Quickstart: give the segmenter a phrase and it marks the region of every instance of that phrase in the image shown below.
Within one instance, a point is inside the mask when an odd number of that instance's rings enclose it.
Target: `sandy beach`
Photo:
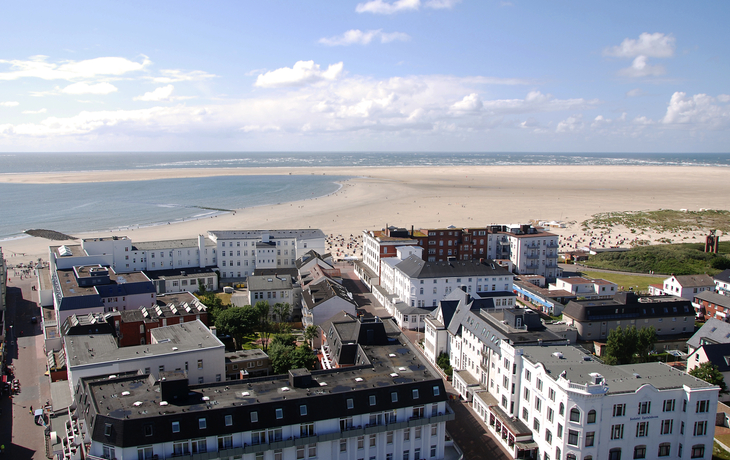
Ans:
[[[337,192],[325,197],[274,205],[240,209],[231,214],[168,225],[79,234],[74,237],[125,235],[136,241],[149,241],[195,237],[210,230],[255,229],[320,228],[327,234],[358,237],[364,229],[380,229],[388,225],[421,228],[444,227],[482,227],[491,224],[526,223],[532,220],[558,220],[568,224],[566,228],[550,230],[565,237],[575,235],[574,240],[591,237],[580,232],[580,223],[598,212],[669,209],[730,209],[730,168],[651,166],[466,166],[462,167],[354,168],[308,168],[184,169],[37,174],[0,174],[0,182],[29,183],[62,183],[141,180],[232,175],[328,175],[351,176]],[[11,265],[47,257],[48,246],[64,243],[33,237],[0,242],[5,257]],[[652,234],[646,237],[652,240],[670,236],[676,241],[696,241],[703,235],[694,233],[679,235]]]

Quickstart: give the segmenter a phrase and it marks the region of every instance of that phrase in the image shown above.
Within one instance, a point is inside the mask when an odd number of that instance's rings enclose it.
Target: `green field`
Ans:
[[[730,211],[720,210],[690,211],[686,212],[677,210],[658,210],[656,211],[640,211],[598,213],[582,223],[583,229],[608,229],[617,225],[623,225],[631,230],[638,231],[679,232],[686,231],[707,231],[713,229],[720,230],[724,234],[730,231]]]
[[[649,284],[662,284],[662,281],[667,277],[661,276],[640,276],[628,274],[619,274],[599,272],[595,271],[585,270],[586,271],[581,271],[582,275],[589,278],[601,278],[617,284],[619,288],[627,291],[632,287],[634,291],[641,292],[647,292]]]

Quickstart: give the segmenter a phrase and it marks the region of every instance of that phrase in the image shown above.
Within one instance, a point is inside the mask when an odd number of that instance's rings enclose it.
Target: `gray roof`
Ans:
[[[65,338],[67,353],[67,359],[69,367],[108,362],[138,358],[142,356],[161,355],[191,351],[202,349],[224,347],[223,343],[219,341],[201,321],[197,320],[190,322],[158,328],[151,330],[152,341],[158,342],[145,345],[130,346],[119,348],[114,337],[110,335],[86,335],[70,336]],[[174,346],[178,350],[173,350]]]
[[[133,250],[147,251],[176,249],[181,248],[198,248],[198,238],[188,238],[186,239],[167,240],[157,241],[153,241],[134,243],[133,246]],[[216,243],[206,236],[204,242],[205,247],[215,247]]]
[[[702,274],[700,275],[675,275],[674,277],[681,286],[686,288],[689,287],[699,287],[714,286],[714,282],[713,278],[706,274]]]
[[[401,314],[406,315],[414,314],[415,315],[427,315],[438,307],[413,307],[404,302],[397,302],[394,306],[396,310],[398,310]]]
[[[715,318],[711,318],[687,341],[687,345],[695,349],[700,347],[704,343],[730,343],[730,323],[726,323]]]
[[[289,239],[287,238],[305,239],[326,238],[321,229],[294,229],[292,230],[244,230],[214,231],[209,231],[208,234],[213,235],[218,239],[260,239],[264,234],[268,234],[271,239]]]
[[[257,360],[268,359],[269,357],[263,350],[259,349],[251,349],[249,350],[242,350],[231,352],[225,353],[225,358],[226,362],[236,362],[252,360]]]
[[[701,291],[703,292],[694,295],[694,297],[711,303],[720,306],[727,308],[730,308],[730,296],[727,296],[710,291]]]
[[[307,288],[302,293],[302,297],[307,307],[311,309],[332,298],[339,297],[347,301],[357,307],[356,303],[347,289],[336,282],[327,278],[323,278],[321,281],[314,283],[310,283]]]
[[[479,262],[479,260],[456,260],[444,262],[428,262],[415,255],[411,255],[395,266],[396,268],[411,278],[433,278],[456,277],[510,276],[511,272],[501,267],[496,263],[490,260]]]
[[[627,292],[621,292],[608,299],[582,300],[570,300],[563,311],[563,315],[580,322],[601,321],[608,319],[625,319],[651,317],[670,317],[695,316],[694,308],[689,300],[674,296],[645,296],[639,297],[633,293]]]
[[[605,383],[608,388],[607,394],[614,394],[634,392],[644,385],[650,385],[659,390],[680,389],[686,386],[692,389],[713,388],[711,384],[662,363],[647,363],[611,366],[596,361],[589,355],[572,346],[545,346],[541,347],[524,347],[524,358],[533,363],[542,365],[553,379],[557,381],[561,373],[565,371],[565,378],[576,384],[585,384],[593,382],[590,373],[597,373],[603,376]],[[554,356],[557,352],[561,353],[563,357]]]
[[[249,276],[247,280],[248,291],[275,290],[288,290],[292,289],[292,279],[290,275],[279,275],[275,276]]]

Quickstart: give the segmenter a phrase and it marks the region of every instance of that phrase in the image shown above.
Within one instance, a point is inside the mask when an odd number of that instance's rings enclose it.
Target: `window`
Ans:
[[[639,414],[646,414],[650,413],[650,409],[651,403],[650,401],[639,402],[638,413]]]
[[[669,419],[667,420],[663,420],[661,424],[661,433],[662,435],[667,434],[671,434],[672,432],[673,424],[673,420]]]
[[[703,458],[705,454],[705,446],[703,445],[695,445],[692,447],[691,454],[691,458]]]
[[[596,411],[594,410],[590,410],[587,415],[587,422],[588,424],[592,424],[596,422]]]
[[[276,408],[275,411],[276,419],[283,419],[283,409],[281,408]]]
[[[550,430],[546,429],[545,432],[545,439],[548,444],[551,444],[552,440],[552,434]]]
[[[369,447],[376,447],[376,445],[377,435],[373,434],[372,433],[369,437]]]
[[[435,396],[439,396],[440,394],[440,387],[437,385],[435,385],[432,387],[433,391],[433,395]]]
[[[522,416],[523,419],[528,420],[529,420],[529,413],[527,409],[528,408],[523,407]]]
[[[250,419],[252,423],[258,422],[258,415],[257,411],[252,411],[250,414]]]
[[[421,460],[420,453],[421,449],[419,448],[415,448],[414,451],[414,460]]]
[[[314,426],[313,422],[308,424],[301,424],[300,427],[300,437],[306,437],[313,436],[315,435],[314,430]]]
[[[562,416],[564,415],[564,410],[565,408],[563,403],[560,403],[559,408],[559,415]]]
[[[531,373],[530,371],[526,369],[525,372],[525,380],[530,381],[531,379]]]
[[[669,443],[663,443],[659,445],[658,456],[661,457],[666,457],[670,455],[670,450],[671,444]]]
[[[673,399],[668,399],[670,400],[665,400],[663,404],[663,412],[673,412],[675,408],[675,400]]]
[[[648,436],[649,432],[649,423],[648,421],[646,422],[639,422],[637,423],[636,432],[636,437],[644,437]]]
[[[172,432],[175,433],[179,433],[180,431],[180,426],[179,421],[176,421],[172,422]]]
[[[570,411],[570,421],[573,422],[580,423],[580,411],[576,408],[572,408]]]
[[[548,421],[552,422],[554,417],[554,412],[552,408],[548,407],[547,412],[547,417]]]
[[[199,418],[199,429],[206,429],[207,427],[207,422],[206,418]]]
[[[613,406],[613,416],[615,417],[624,416],[626,413],[626,404],[617,404]]]
[[[353,409],[354,407],[354,402],[352,398],[348,398],[347,401],[347,409]]]
[[[431,427],[431,436],[437,436],[438,432],[438,425],[436,424],[432,424]]]
[[[409,428],[405,428],[403,432],[403,441],[409,441],[410,439],[410,430]]]
[[[173,456],[177,456],[188,455],[190,454],[189,445],[187,441],[182,441],[184,442],[174,442],[173,445]]]
[[[374,395],[370,395],[369,398],[369,405],[372,406],[376,405],[376,396]]]
[[[609,450],[609,453],[608,460],[621,460],[621,448],[614,448]]]
[[[697,413],[701,413],[708,412],[709,410],[709,400],[700,400],[702,401],[697,401],[696,407],[696,411]]]
[[[392,431],[390,431],[386,433],[386,443],[388,444],[392,444],[393,442],[393,438],[394,432]]]
[[[197,368],[199,369],[203,369],[203,361],[204,360],[200,359],[198,360],[197,361]]]
[[[624,426],[623,424],[619,424],[617,425],[613,425],[611,429],[611,439],[614,440],[619,439],[623,439]]]
[[[232,426],[232,415],[225,415],[225,426]]]
[[[529,388],[525,387],[524,390],[524,398],[527,400],[529,400],[530,396],[530,392]]]
[[[646,446],[644,445],[638,445],[640,446],[635,446],[634,451],[634,459],[645,459],[646,457]]]
[[[590,432],[586,432],[585,439],[585,447],[590,447],[594,445],[595,434],[596,433],[592,431]]]
[[[412,398],[415,399],[419,399],[419,390],[417,389],[412,389]]]
[[[359,436],[357,439],[357,449],[364,449],[364,436]]]
[[[537,411],[541,411],[541,401],[536,395],[535,400],[535,408]]]
[[[537,379],[537,389],[540,391],[542,391],[543,387],[543,383],[541,379]]]
[[[533,429],[538,432],[540,431],[540,423],[538,419],[537,418],[533,418]]]
[[[562,424],[558,424],[557,427],[557,437],[561,439],[563,438],[563,428]]]
[[[699,422],[695,422],[694,429],[694,436],[702,436],[706,435],[708,422],[706,421],[697,421]]]
[[[144,428],[145,436],[152,436],[153,434],[153,426],[151,425],[145,425]]]
[[[143,446],[137,448],[138,456],[138,460],[152,460],[153,456],[153,447],[151,446]]]
[[[300,405],[300,415],[302,416],[306,416],[307,414],[307,406],[305,405]]]
[[[225,435],[221,436],[218,436],[218,450],[232,449],[233,445],[232,440],[232,435]]]
[[[577,446],[578,442],[579,432],[574,430],[569,430],[568,437],[568,444],[570,445]]]
[[[410,451],[406,451],[408,450],[404,451],[403,450],[402,460],[409,460],[409,457]]]
[[[347,452],[347,440],[345,439],[341,439],[340,442],[340,446],[339,451],[342,452]]]
[[[415,430],[414,438],[417,439],[421,439],[421,427],[416,427]]]
[[[550,388],[548,390],[548,396],[550,400],[554,402],[555,400],[556,393],[554,389]]]

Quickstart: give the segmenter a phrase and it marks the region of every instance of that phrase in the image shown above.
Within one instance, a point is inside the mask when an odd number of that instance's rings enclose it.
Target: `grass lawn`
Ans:
[[[662,284],[662,281],[667,278],[664,276],[638,276],[627,274],[619,274],[599,272],[587,270],[580,272],[585,276],[591,278],[601,278],[616,283],[619,287],[619,289],[629,290],[629,287],[633,287],[635,291],[647,292],[649,284]]]
[[[220,298],[223,305],[229,305],[231,304],[231,300],[232,294],[222,293],[216,293],[216,297]]]
[[[726,451],[715,441],[713,447],[712,460],[730,460],[730,454]],[[730,435],[722,435],[717,437],[719,439],[725,444],[727,445],[728,442],[730,442]]]

